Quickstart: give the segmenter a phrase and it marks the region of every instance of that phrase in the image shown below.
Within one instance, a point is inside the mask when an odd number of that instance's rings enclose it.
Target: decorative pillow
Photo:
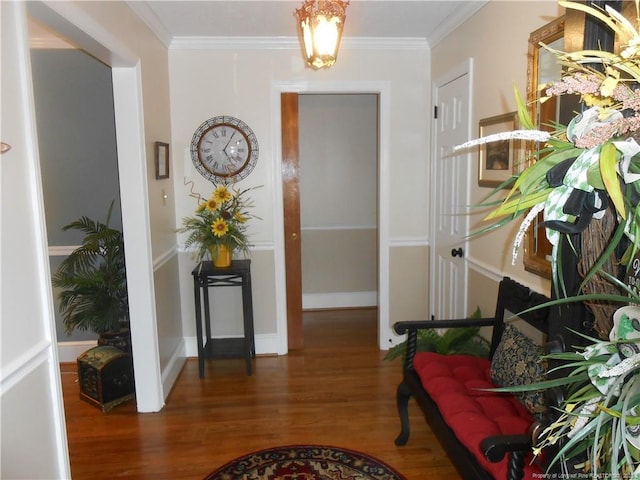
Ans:
[[[492,381],[496,386],[508,387],[531,384],[545,379],[546,365],[541,357],[544,353],[542,348],[521,332],[514,325],[507,324],[499,344],[492,359],[490,372]],[[543,391],[533,391],[531,392],[515,392],[514,394],[529,411],[535,416],[542,414],[546,410],[546,406]]]

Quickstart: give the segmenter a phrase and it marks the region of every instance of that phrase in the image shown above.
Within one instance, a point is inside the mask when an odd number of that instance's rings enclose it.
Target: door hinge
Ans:
[[[438,117],[438,107],[436,106],[434,106],[434,119],[437,119]]]

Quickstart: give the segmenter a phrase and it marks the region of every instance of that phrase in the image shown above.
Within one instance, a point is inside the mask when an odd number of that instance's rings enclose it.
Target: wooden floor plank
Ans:
[[[229,359],[207,361],[205,379],[199,379],[197,360],[189,358],[162,412],[137,414],[133,402],[118,406],[106,414],[80,399],[75,364],[63,364],[62,378],[72,475],[75,480],[124,478],[141,479],[200,479],[223,464],[245,453],[274,446],[296,444],[324,444],[361,451],[384,461],[412,480],[455,479],[459,477],[425,422],[417,406],[411,405],[412,434],[407,446],[396,447],[393,440],[400,430],[395,404],[395,390],[401,377],[400,361],[383,361],[384,353],[377,349],[376,309],[354,309],[350,310],[305,312],[304,321],[305,349],[285,356],[261,356],[256,359],[254,375],[247,378],[243,360]]]

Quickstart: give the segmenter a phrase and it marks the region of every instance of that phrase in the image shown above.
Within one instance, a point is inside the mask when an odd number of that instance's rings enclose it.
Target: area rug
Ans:
[[[308,445],[294,445],[267,449],[251,453],[236,459],[219,468],[208,476],[203,480],[406,480],[406,478],[381,461],[362,453],[341,448],[328,446]]]

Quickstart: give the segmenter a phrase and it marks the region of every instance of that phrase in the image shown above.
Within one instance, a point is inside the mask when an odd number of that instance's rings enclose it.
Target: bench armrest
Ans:
[[[439,320],[403,321],[395,323],[393,327],[395,332],[399,334],[408,334],[406,342],[406,353],[403,367],[404,371],[413,370],[413,362],[417,349],[417,343],[418,331],[422,329],[447,328],[477,327],[488,326],[495,326],[497,322],[495,318],[482,318],[468,319]]]
[[[523,451],[528,453],[532,447],[532,439],[530,435],[522,434],[520,435],[498,435],[485,438],[481,442],[481,449],[488,460],[492,462],[500,462],[506,454],[513,452]]]
[[[496,322],[496,318],[482,318],[468,319],[436,320],[403,321],[394,323],[393,329],[398,334],[403,334],[415,330],[441,328],[454,328],[482,326],[493,326]]]

